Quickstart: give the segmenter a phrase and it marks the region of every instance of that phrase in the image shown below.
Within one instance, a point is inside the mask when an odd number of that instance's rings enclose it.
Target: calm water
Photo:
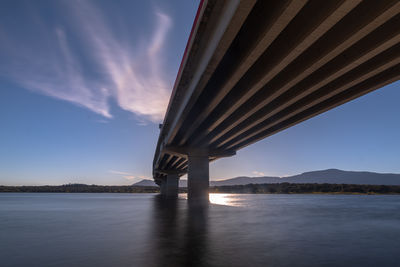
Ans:
[[[0,266],[280,266],[400,266],[400,196],[270,195],[239,195],[217,194],[211,195],[212,204],[203,209],[189,207],[183,198],[173,202],[166,202],[153,194],[0,194]]]

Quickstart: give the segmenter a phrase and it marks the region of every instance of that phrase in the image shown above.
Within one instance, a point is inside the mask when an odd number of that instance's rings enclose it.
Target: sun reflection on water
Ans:
[[[228,194],[214,193],[210,193],[209,195],[209,199],[210,203],[219,205],[234,206],[242,206],[238,201],[238,200],[235,196],[237,195],[233,194]]]
[[[237,194],[214,193],[213,193],[209,193],[209,202],[212,204],[229,206],[233,206],[237,207],[244,206],[244,203],[242,198]],[[180,195],[179,193],[179,198],[187,200],[187,194],[185,193],[181,193]]]

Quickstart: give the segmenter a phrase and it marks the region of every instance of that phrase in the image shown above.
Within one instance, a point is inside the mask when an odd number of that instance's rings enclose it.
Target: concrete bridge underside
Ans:
[[[188,173],[188,196],[190,200],[208,200],[209,166],[210,161],[235,154],[237,150],[395,81],[400,79],[400,2],[396,0],[324,0],[268,0],[236,0],[222,1],[210,0],[201,2],[175,83],[166,115],[162,125],[153,163],[153,176],[165,195],[176,197],[179,177]]]

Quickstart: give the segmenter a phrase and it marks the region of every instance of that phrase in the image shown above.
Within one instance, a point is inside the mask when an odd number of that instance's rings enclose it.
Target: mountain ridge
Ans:
[[[239,185],[251,184],[278,183],[282,183],[286,182],[291,183],[320,183],[343,184],[360,184],[383,185],[400,185],[400,174],[390,173],[380,173],[364,171],[346,171],[332,168],[332,169],[321,170],[305,172],[300,174],[284,177],[272,176],[254,177],[242,176],[216,181],[210,181],[210,186]],[[145,180],[132,184],[135,186],[158,186],[151,180]],[[180,187],[187,187],[187,180],[180,179],[179,184]]]

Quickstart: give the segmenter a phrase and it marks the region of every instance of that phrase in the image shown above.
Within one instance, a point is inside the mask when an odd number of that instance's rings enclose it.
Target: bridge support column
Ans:
[[[168,174],[166,180],[166,190],[165,195],[168,197],[176,197],[178,196],[179,182],[179,178],[178,174]]]
[[[165,180],[162,181],[160,187],[160,191],[161,195],[165,196],[169,198],[176,197],[178,196],[179,182],[179,175],[177,174],[168,174]]]
[[[160,194],[162,195],[166,195],[166,180],[163,180],[160,185]]]
[[[190,154],[189,152],[188,159],[188,201],[195,203],[204,203],[209,201],[209,160],[208,155],[200,154]]]

